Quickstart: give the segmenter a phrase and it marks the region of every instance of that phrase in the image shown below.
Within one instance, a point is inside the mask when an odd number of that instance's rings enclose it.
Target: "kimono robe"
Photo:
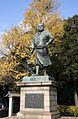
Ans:
[[[51,44],[54,39],[52,35],[51,36],[50,32],[46,31],[41,31],[43,32],[37,32],[34,37],[32,41],[32,49],[36,50],[35,51],[35,63],[36,65],[40,65],[41,67],[41,65],[45,67],[46,66],[51,65],[51,63],[48,53],[48,44],[49,46],[50,42]]]

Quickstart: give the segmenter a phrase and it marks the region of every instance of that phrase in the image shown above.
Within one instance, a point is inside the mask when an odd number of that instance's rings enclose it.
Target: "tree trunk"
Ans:
[[[74,96],[75,106],[77,106],[78,108],[78,96],[76,86],[76,79],[74,82]]]

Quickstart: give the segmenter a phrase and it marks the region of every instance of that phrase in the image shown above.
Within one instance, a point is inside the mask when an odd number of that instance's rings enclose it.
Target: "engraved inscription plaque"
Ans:
[[[25,94],[25,108],[44,108],[44,94]]]

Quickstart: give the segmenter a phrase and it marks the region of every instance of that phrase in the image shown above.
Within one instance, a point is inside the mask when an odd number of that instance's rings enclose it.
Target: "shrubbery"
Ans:
[[[78,115],[78,107],[74,106],[61,105],[58,105],[58,111],[60,112],[61,116],[72,116],[77,117]]]

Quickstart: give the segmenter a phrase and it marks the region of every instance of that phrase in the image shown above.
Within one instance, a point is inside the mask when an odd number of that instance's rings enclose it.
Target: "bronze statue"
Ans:
[[[51,66],[51,62],[48,54],[48,45],[53,42],[54,38],[53,37],[50,33],[49,31],[44,31],[44,24],[38,24],[38,31],[35,35],[32,41],[32,49],[31,54],[33,54],[34,49],[35,51],[35,59],[36,71],[36,75],[40,74],[39,73],[39,67],[42,66],[44,71],[44,75],[46,75],[46,69],[50,64]]]

